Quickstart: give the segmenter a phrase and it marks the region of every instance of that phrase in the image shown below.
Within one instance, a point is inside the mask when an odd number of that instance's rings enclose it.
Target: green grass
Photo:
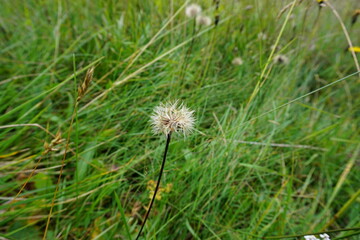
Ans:
[[[215,9],[212,1],[198,2],[212,19],[219,13],[220,25],[194,29],[193,21],[185,17],[183,1],[150,1],[138,0],[116,1],[64,1],[4,0],[0,9],[0,235],[7,239],[43,239],[61,167],[66,144],[57,145],[58,150],[44,155],[44,142],[50,143],[54,138],[50,135],[61,131],[63,139],[69,138],[69,147],[45,239],[133,239],[138,232],[149,202],[148,180],[156,181],[165,142],[165,136],[154,136],[148,121],[153,109],[161,102],[179,99],[195,112],[197,130],[187,138],[175,137],[171,143],[161,187],[172,184],[171,191],[162,195],[155,203],[143,233],[143,239],[258,239],[265,236],[299,235],[327,231],[332,238],[360,239],[359,168],[360,137],[359,130],[359,76],[350,52],[346,51],[348,44],[339,23],[329,7],[320,9],[315,1],[304,1],[289,8],[278,18],[280,11],[292,1],[249,0],[245,1],[221,0],[219,10]],[[352,11],[360,6],[356,0],[330,1],[343,19],[354,45],[360,46],[359,22],[350,25]],[[83,80],[87,69],[95,65],[94,78],[88,92],[76,109],[77,87]],[[274,64],[269,56],[284,54],[290,59],[288,64]],[[37,170],[16,200],[12,202],[38,162]],[[245,61],[241,66],[231,65],[232,59],[239,56]],[[265,40],[257,38],[261,31],[268,36]],[[278,46],[272,55],[272,46],[278,41]],[[186,63],[184,78],[179,77]],[[192,43],[191,54],[185,57]],[[245,8],[251,3],[252,9]]]

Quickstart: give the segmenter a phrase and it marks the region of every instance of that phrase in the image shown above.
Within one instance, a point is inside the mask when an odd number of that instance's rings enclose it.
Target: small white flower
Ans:
[[[194,125],[195,119],[193,116],[194,111],[192,111],[187,108],[182,104],[178,105],[178,101],[173,102],[169,102],[165,104],[160,104],[159,106],[155,107],[153,115],[151,117],[151,124],[153,128],[154,133],[162,133],[167,135],[173,132],[179,132],[185,135],[192,132]]]
[[[186,16],[191,17],[189,18],[193,18],[200,14],[202,9],[201,8],[199,5],[195,4],[191,4],[186,7],[185,12]]]
[[[233,59],[232,62],[233,65],[239,66],[243,64],[243,62],[242,58],[238,57],[237,57]]]
[[[305,240],[320,240],[317,238],[313,235],[306,235],[308,236],[304,236]]]
[[[282,64],[287,65],[289,62],[289,58],[284,55],[277,55],[273,58],[273,62],[277,64]]]
[[[199,25],[210,26],[211,24],[211,18],[207,16],[202,16],[200,15],[196,17],[196,23]]]
[[[322,238],[324,240],[331,240],[329,235],[325,233],[321,234],[320,233],[320,238]]]

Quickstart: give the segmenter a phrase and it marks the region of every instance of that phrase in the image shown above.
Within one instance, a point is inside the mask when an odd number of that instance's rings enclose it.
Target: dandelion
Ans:
[[[182,133],[186,135],[191,132],[192,132],[195,119],[194,119],[193,115],[194,111],[192,111],[187,108],[182,104],[179,105],[177,100],[174,102],[169,102],[165,104],[161,104],[154,109],[154,113],[151,117],[151,124],[153,128],[153,132],[157,134],[160,133],[167,135],[171,134],[173,132],[178,132]]]
[[[273,58],[273,62],[276,64],[282,64],[287,65],[289,62],[288,56],[287,58],[285,55],[277,55]]]
[[[201,9],[202,10],[200,6],[196,4],[190,4],[190,5],[186,7],[185,12],[186,16],[188,16],[190,18],[194,18],[201,13]]]
[[[358,53],[360,53],[360,47],[356,46],[352,47],[349,47],[348,50],[351,51]]]
[[[210,26],[211,24],[211,18],[207,16],[202,16],[200,15],[196,17],[196,23],[199,25]]]
[[[232,62],[233,65],[239,66],[243,64],[243,62],[242,58],[238,57],[237,57],[233,59]]]
[[[170,191],[172,185],[168,185],[165,189],[159,191],[160,183],[166,160],[168,150],[171,138],[172,133],[180,133],[185,136],[190,133],[191,133],[194,127],[195,118],[193,116],[194,111],[187,108],[182,104],[178,104],[178,100],[174,102],[169,102],[155,107],[153,115],[151,117],[151,124],[153,128],[153,132],[157,134],[164,134],[167,138],[162,162],[157,182],[155,188],[153,188],[154,183],[153,181],[149,182],[150,190],[153,195],[148,208],[141,227],[139,232],[135,240],[139,239],[139,238],[144,227],[150,212],[155,199],[157,198],[157,192],[165,191]]]

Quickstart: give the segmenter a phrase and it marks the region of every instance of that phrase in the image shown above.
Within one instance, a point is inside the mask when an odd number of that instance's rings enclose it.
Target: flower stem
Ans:
[[[171,132],[167,135],[167,139],[164,153],[161,167],[157,183],[154,193],[144,219],[140,230],[136,238],[136,240],[138,240],[141,234],[146,222],[150,212],[160,185],[160,183],[164,168],[169,145],[171,138]]]

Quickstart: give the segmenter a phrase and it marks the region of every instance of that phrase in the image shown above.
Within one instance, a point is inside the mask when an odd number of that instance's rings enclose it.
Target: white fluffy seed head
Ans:
[[[282,64],[287,65],[289,62],[289,58],[284,55],[277,55],[273,58],[273,62],[276,64]]]
[[[237,57],[232,60],[232,64],[236,66],[239,66],[243,64],[243,62],[242,58],[238,57]]]
[[[162,102],[159,106],[155,107],[153,115],[151,117],[151,124],[153,128],[153,132],[157,134],[161,133],[167,135],[173,132],[181,133],[185,136],[190,133],[191,133],[194,127],[195,118],[193,116],[194,111],[192,111],[184,106],[183,104],[178,104],[178,100],[174,102],[168,102],[164,104]]]
[[[195,4],[191,4],[186,7],[185,12],[186,16],[191,17],[189,18],[193,18],[200,14],[202,9],[201,8],[199,5]]]
[[[211,22],[211,18],[207,16],[202,16],[200,15],[196,17],[196,22],[198,25],[209,26],[210,26],[212,21]]]

